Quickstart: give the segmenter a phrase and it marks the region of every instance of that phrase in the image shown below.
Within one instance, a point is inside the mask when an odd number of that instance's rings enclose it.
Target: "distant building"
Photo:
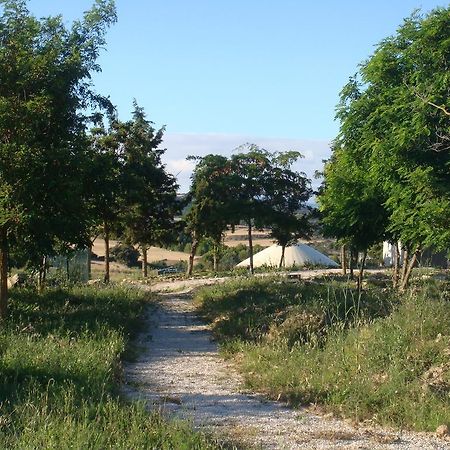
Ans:
[[[417,259],[417,266],[422,267],[450,268],[449,251],[435,252],[428,248],[421,252]],[[389,267],[393,267],[396,256],[397,249],[395,245],[389,242],[385,241],[383,244],[383,258],[384,266]],[[403,262],[402,257],[402,252],[399,244],[400,252],[400,265]]]

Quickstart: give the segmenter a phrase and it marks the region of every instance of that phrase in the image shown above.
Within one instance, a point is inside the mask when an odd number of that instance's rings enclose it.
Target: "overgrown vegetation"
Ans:
[[[0,447],[11,449],[59,449],[63,448],[84,449],[175,449],[211,449],[220,447],[202,435],[191,432],[189,424],[182,422],[168,422],[156,413],[150,415],[141,403],[128,404],[120,399],[118,388],[122,377],[120,358],[130,353],[127,348],[130,336],[139,329],[139,321],[145,302],[143,291],[124,287],[102,288],[75,287],[70,289],[51,289],[40,295],[33,290],[17,289],[11,292],[11,319],[0,332]]]
[[[401,298],[375,284],[387,284],[386,280],[378,280],[359,295],[343,282],[312,283],[304,282],[292,283],[278,279],[260,279],[205,288],[195,296],[201,312],[210,321],[225,353],[234,357],[243,373],[250,388],[267,392],[272,398],[284,398],[294,405],[316,403],[324,405],[335,413],[361,421],[366,420],[419,430],[435,430],[438,425],[450,423],[450,293],[449,283],[428,281]]]

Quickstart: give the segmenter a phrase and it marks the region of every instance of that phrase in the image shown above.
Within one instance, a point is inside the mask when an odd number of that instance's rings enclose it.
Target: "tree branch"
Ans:
[[[445,105],[438,105],[432,102],[426,98],[424,94],[422,94],[415,89],[416,88],[410,87],[405,81],[405,85],[412,91],[414,95],[425,103],[438,109],[442,111],[445,115],[450,116],[450,112]]]

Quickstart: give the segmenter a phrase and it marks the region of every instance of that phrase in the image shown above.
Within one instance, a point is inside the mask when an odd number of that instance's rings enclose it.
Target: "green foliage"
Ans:
[[[434,431],[438,425],[450,423],[450,359],[449,355],[450,293],[448,282],[435,283],[427,281],[400,300],[372,291],[360,303],[353,301],[349,291],[331,283],[319,285],[276,283],[272,281],[252,280],[241,288],[237,283],[212,288],[200,292],[197,300],[206,317],[211,321],[225,351],[231,356],[235,355],[249,388],[264,391],[274,398],[283,398],[294,404],[320,403],[336,413],[358,420],[370,419],[377,422],[419,430]],[[327,320],[323,313],[337,308],[332,321]]]
[[[373,55],[361,65],[358,75],[352,78],[342,91],[337,116],[341,123],[340,132],[335,142],[332,159],[325,166],[325,185],[319,200],[324,217],[324,228],[328,234],[348,241],[361,250],[386,237],[399,242],[411,253],[425,247],[444,249],[450,247],[450,170],[450,125],[448,61],[450,57],[448,30],[450,26],[450,8],[436,8],[426,18],[415,13],[400,26],[396,34],[381,41]]]
[[[165,151],[159,148],[163,138],[164,128],[157,130],[153,127],[153,123],[146,119],[144,110],[134,101],[133,119],[126,124],[127,133],[123,149],[124,173],[125,204],[122,212],[124,220],[124,233],[126,240],[132,244],[147,247],[170,239],[172,230],[174,226],[174,215],[177,209],[176,196],[177,185],[174,177],[167,172],[161,158]]]
[[[83,203],[85,195],[83,182],[89,162],[85,127],[92,117],[84,112],[88,104],[91,111],[110,106],[109,102],[93,92],[90,79],[92,73],[99,70],[96,60],[100,49],[105,43],[104,37],[106,30],[116,19],[114,4],[110,1],[97,2],[92,9],[85,14],[83,21],[75,22],[69,30],[65,27],[62,17],[49,17],[38,20],[27,11],[25,0],[4,0],[0,21],[0,71],[1,75],[0,90],[0,173],[0,227],[8,232],[9,244],[27,248],[28,258],[35,261],[44,253],[51,254],[56,248],[70,244],[86,244],[88,240],[88,218]]]
[[[197,165],[193,174],[190,195],[192,199],[191,207],[186,216],[187,228],[192,235],[191,261],[202,238],[208,237],[214,242],[216,258],[220,248],[224,232],[230,225],[232,229],[238,223],[243,222],[249,227],[249,255],[253,255],[251,236],[253,227],[260,228],[267,226],[272,228],[272,234],[281,244],[285,245],[309,233],[309,228],[306,217],[298,217],[299,210],[312,193],[309,181],[304,174],[292,171],[290,167],[301,155],[297,152],[270,152],[253,144],[246,144],[238,148],[239,152],[228,158],[218,155],[209,155],[197,158]],[[251,270],[253,273],[253,266],[251,261]]]
[[[137,250],[132,246],[122,243],[120,243],[111,249],[111,256],[114,260],[124,264],[129,267],[136,267],[140,265],[138,260],[140,255],[138,250]]]
[[[115,448],[208,449],[221,448],[202,434],[194,434],[189,424],[181,422],[168,422],[156,413],[149,414],[142,403],[127,404],[118,396],[119,384],[122,378],[120,356],[128,353],[129,338],[138,331],[146,301],[144,293],[138,289],[126,288],[98,288],[76,287],[69,290],[51,289],[40,295],[31,290],[19,289],[12,291],[11,311],[12,319],[0,334],[0,395],[2,422],[0,433],[0,447],[11,449],[58,449],[62,448],[93,449]]]

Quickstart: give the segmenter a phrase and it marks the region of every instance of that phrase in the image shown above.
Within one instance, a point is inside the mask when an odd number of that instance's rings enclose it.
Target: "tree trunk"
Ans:
[[[354,272],[355,264],[355,260],[357,260],[357,256],[358,254],[352,246],[350,249],[350,268],[349,266],[350,272],[350,279],[353,280],[354,278]]]
[[[282,251],[280,260],[279,264],[279,268],[282,268],[285,263],[284,259],[285,257],[285,251],[286,245],[282,245]]]
[[[407,248],[402,248],[402,269],[400,277],[400,284],[403,285],[403,281],[405,278],[409,261],[409,252]]]
[[[341,246],[341,262],[342,274],[345,275],[347,274],[347,265],[346,250],[346,246],[345,244]]]
[[[404,292],[409,282],[410,277],[418,256],[420,252],[420,248],[418,247],[417,247],[410,260],[404,272],[404,277],[403,275],[400,287],[400,292]],[[404,262],[404,267],[406,264],[406,262]]]
[[[400,251],[398,243],[398,241],[394,242],[394,247],[395,255],[393,255],[393,260],[394,258],[393,265],[393,286],[395,290],[398,287],[400,271]]]
[[[104,258],[105,265],[104,283],[109,283],[110,279],[110,257],[109,238],[110,232],[109,225],[107,221],[105,221],[104,224],[104,233],[105,255],[105,260]]]
[[[47,263],[47,259],[45,255],[44,257],[43,255],[41,264],[39,268],[38,281],[38,292],[42,292],[43,291],[45,287],[46,275]]]
[[[213,271],[216,272],[217,272],[218,268],[218,264],[217,251],[218,248],[215,244],[213,247]]]
[[[251,219],[248,223],[248,234],[249,250],[250,270],[251,274],[254,274],[253,257],[253,247],[252,234],[252,230]]]
[[[148,276],[148,249],[145,245],[141,248],[142,252],[142,274],[143,278],[147,278]]]
[[[88,270],[88,279],[89,281],[92,277],[92,244],[87,250]]]
[[[43,259],[43,266],[42,283],[44,288],[45,288],[46,282],[46,276],[48,271],[49,265],[47,256],[44,256]]]
[[[361,290],[363,278],[364,271],[366,258],[367,256],[367,250],[364,250],[363,255],[360,266],[360,269],[357,282],[358,290]]]
[[[5,226],[0,228],[0,319],[2,320],[6,319],[8,311],[8,249],[7,230]]]
[[[194,257],[195,259],[196,252],[199,242],[195,237],[192,243],[191,250],[189,258],[187,272],[186,271],[187,276],[191,276],[193,271],[194,261]]]

